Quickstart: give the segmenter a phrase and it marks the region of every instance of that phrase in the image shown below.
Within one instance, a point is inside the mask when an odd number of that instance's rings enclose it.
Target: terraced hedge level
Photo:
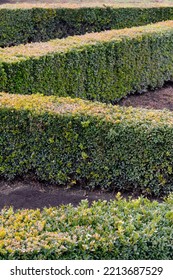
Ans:
[[[0,8],[0,47],[15,45],[31,42],[42,41],[46,41],[55,38],[60,38],[72,35],[79,35],[88,32],[97,32],[110,29],[119,29],[127,27],[137,26],[167,20],[173,19],[173,7],[140,8],[127,8],[95,7],[69,8],[30,8],[32,9],[24,8],[17,8],[15,4],[13,9],[9,8]]]
[[[173,74],[173,54],[172,50],[173,40],[173,21],[169,21],[162,23],[128,29],[107,31],[99,33],[93,33],[80,36],[69,37],[61,40],[59,39],[44,43],[37,43],[17,46],[15,47],[0,49],[0,90],[12,93],[34,93],[39,92],[48,95],[52,95],[78,97],[107,102],[112,102],[131,93],[144,91],[149,87],[153,88],[162,86],[165,81],[172,80]]]
[[[169,112],[129,108],[124,108],[117,106],[107,105],[77,99],[50,97],[35,95],[14,95],[1,93],[0,98],[0,176],[11,179],[18,175],[22,176],[29,172],[34,172],[38,179],[65,185],[69,185],[82,184],[83,186],[90,187],[100,186],[106,189],[125,190],[137,190],[144,194],[151,194],[158,195],[165,194],[173,190],[173,114]]]
[[[151,202],[146,199],[140,198],[128,201],[117,195],[116,199],[109,202],[103,201],[94,202],[90,208],[86,200],[82,201],[79,206],[75,208],[71,205],[63,206],[59,208],[46,208],[42,210],[19,210],[14,212],[12,208],[8,209],[3,209],[0,214],[0,259],[78,259],[109,259],[162,259],[173,259],[173,235],[172,231],[173,223],[173,197],[171,196],[163,203]]]

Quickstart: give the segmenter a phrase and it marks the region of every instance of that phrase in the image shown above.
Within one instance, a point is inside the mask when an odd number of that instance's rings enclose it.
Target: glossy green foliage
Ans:
[[[15,45],[23,43],[40,41],[44,41],[55,38],[62,38],[71,35],[79,35],[88,32],[98,32],[110,29],[118,29],[128,27],[136,26],[167,20],[173,19],[173,7],[145,8],[109,8],[111,7],[99,8],[88,8],[70,9],[66,8],[56,9],[45,8],[19,9],[0,9],[0,47]]]
[[[58,260],[69,259],[86,260],[90,259],[99,260],[104,259],[113,260],[118,259],[139,260],[171,260],[173,257],[173,237],[172,233],[173,221],[173,200],[171,196],[164,203],[159,203],[155,201],[151,202],[143,198],[124,200],[118,194],[115,199],[108,202],[99,200],[90,206],[87,200],[83,200],[76,208],[71,205],[62,206],[58,208],[46,208],[42,210],[23,210],[3,209],[0,214],[0,259],[10,260],[21,259],[25,260],[30,259],[34,260],[53,259]]]
[[[130,36],[131,29],[129,29],[129,36],[123,36],[123,32],[118,39],[116,38],[109,41],[99,41],[93,44],[86,43],[82,46],[71,47],[67,50],[63,51],[59,50],[36,57],[29,57],[29,52],[25,55],[17,55],[6,60],[3,56],[3,50],[1,55],[2,59],[0,70],[2,74],[0,78],[2,80],[0,86],[1,90],[12,93],[34,93],[38,92],[47,95],[68,96],[77,97],[105,102],[114,102],[131,93],[142,92],[149,88],[161,87],[165,81],[169,81],[173,79],[173,54],[172,50],[173,40],[173,32],[171,29],[162,31],[162,27],[155,26],[156,31],[150,34],[144,31],[141,35]],[[69,41],[67,39],[67,47]],[[42,47],[40,42],[40,49]],[[37,48],[39,51],[39,44]]]
[[[14,178],[19,175],[24,175],[29,172],[33,172],[39,179],[46,181],[64,185],[81,184],[85,187],[102,187],[106,189],[125,190],[131,190],[150,195],[150,194],[158,196],[162,194],[166,194],[173,190],[173,152],[172,148],[173,138],[173,117],[171,113],[125,108],[102,105],[101,103],[92,103],[86,101],[62,98],[44,97],[38,95],[24,96],[7,95],[2,93],[0,115],[0,144],[1,149],[0,154],[0,175],[9,179]]]

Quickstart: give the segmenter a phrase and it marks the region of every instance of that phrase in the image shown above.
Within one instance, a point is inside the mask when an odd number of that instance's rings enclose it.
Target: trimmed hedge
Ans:
[[[63,98],[59,98],[52,96],[28,95],[14,95],[1,93],[0,100],[0,176],[8,179],[12,179],[19,175],[23,176],[29,172],[34,173],[38,179],[64,185],[69,185],[81,184],[86,187],[104,186],[105,189],[126,190],[131,190],[138,191],[146,195],[152,194],[157,196],[168,193],[173,190],[173,116],[172,112],[127,108],[91,102],[78,99]]]
[[[167,22],[117,31],[115,30],[89,34],[67,38],[62,40],[58,39],[45,43],[37,43],[17,46],[12,48],[0,49],[0,90],[12,93],[34,93],[39,92],[48,95],[52,95],[78,97],[107,102],[113,102],[131,93],[144,91],[149,87],[153,88],[158,87],[163,85],[165,81],[172,80],[173,76],[173,54],[172,50],[173,40],[173,20]]]
[[[92,259],[98,260],[105,259],[122,259],[171,260],[173,257],[173,234],[172,230],[173,224],[173,198],[171,195],[164,203],[152,202],[144,198],[140,198],[133,200],[126,200],[117,195],[116,199],[109,202],[99,200],[95,202],[89,207],[88,200],[83,200],[75,209],[72,205],[62,206],[58,208],[44,208],[41,212],[39,209],[35,210],[18,210],[14,212],[12,208],[1,210],[0,217],[1,224],[0,231],[0,259],[17,259],[22,260],[33,259],[37,260],[50,259],[78,259],[76,260],[85,259],[85,260]]]
[[[79,35],[88,32],[98,32],[110,29],[119,29],[127,27],[137,26],[161,21],[173,19],[173,7],[142,8],[119,8],[103,7],[81,8],[77,9],[59,8],[47,8],[17,9],[14,5],[14,9],[2,8],[0,10],[0,47],[8,46],[31,42],[44,41],[55,38],[62,38],[71,35]]]

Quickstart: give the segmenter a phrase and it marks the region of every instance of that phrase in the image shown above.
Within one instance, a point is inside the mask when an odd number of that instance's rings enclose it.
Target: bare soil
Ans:
[[[150,109],[156,109],[160,110],[167,109],[171,111],[173,111],[173,83],[169,82],[170,83],[166,83],[164,87],[160,89],[157,89],[153,91],[149,91],[145,93],[141,94],[137,94],[131,95],[125,98],[118,102],[119,105],[124,106],[128,106],[145,108]]]
[[[146,1],[140,0],[96,0],[98,1],[90,0],[0,0],[0,4],[4,4],[8,3],[12,4],[21,3],[26,3],[41,4],[39,3],[54,4],[52,3],[57,4],[58,3],[63,4],[72,3],[76,4],[87,3],[97,3],[114,4],[118,3],[121,4],[139,4],[144,2],[147,3],[151,4],[154,3],[168,3],[168,4],[172,1],[170,0],[144,0]]]
[[[7,1],[9,0],[0,0],[0,6],[1,4],[12,3],[11,0]]]
[[[57,206],[71,203],[73,206],[77,206],[81,200],[86,199],[88,200],[90,204],[94,201],[99,199],[103,200],[107,200],[114,199],[116,194],[113,192],[105,192],[99,189],[91,190],[86,190],[81,187],[74,187],[68,188],[55,185],[49,184],[44,183],[33,180],[27,180],[29,179],[23,180],[17,179],[13,181],[0,180],[0,210],[5,207],[13,206],[14,209],[35,209],[39,208],[42,209],[45,207],[55,207]]]

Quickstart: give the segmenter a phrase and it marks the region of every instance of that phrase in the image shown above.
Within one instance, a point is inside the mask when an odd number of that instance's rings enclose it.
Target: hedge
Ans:
[[[173,54],[172,50],[173,40],[173,20],[168,22],[122,30],[117,31],[115,30],[72,37],[67,38],[62,40],[58,39],[45,43],[37,43],[2,49],[0,49],[0,90],[12,93],[34,93],[38,92],[47,95],[53,95],[77,97],[107,102],[114,102],[130,93],[141,92],[149,88],[155,88],[163,85],[165,81],[172,80],[173,74]]]
[[[142,25],[173,19],[173,7],[140,8],[124,8],[102,7],[95,7],[67,8],[42,8],[17,8],[17,5],[14,5],[14,9],[10,8],[0,8],[0,47],[16,45],[23,43],[42,41],[46,41],[55,38],[62,38],[71,35],[79,35],[88,32],[98,32],[110,29],[119,29],[129,27]]]
[[[77,185],[82,185],[87,188],[91,188],[104,186],[104,188],[109,190],[132,191],[150,195],[159,196],[167,194],[173,190],[173,113],[164,111],[127,108],[86,101],[80,99],[62,98],[58,98],[53,96],[27,95],[14,95],[1,93],[0,100],[0,150],[0,176],[11,180],[17,176],[24,176],[28,173],[34,174],[40,180],[51,182],[66,186]]]
[[[19,210],[15,211],[11,208],[1,210],[0,217],[1,222],[0,233],[0,259],[10,260],[45,259],[86,259],[84,260],[93,259],[97,260],[106,259],[127,259],[131,260],[136,259],[171,260],[173,257],[173,234],[172,230],[173,222],[173,198],[171,195],[164,203],[159,203],[155,201],[151,202],[141,197],[134,200],[130,199],[128,200],[122,199],[120,195],[117,195],[116,199],[108,202],[99,200],[92,203],[90,207],[87,200],[83,200],[76,208],[71,205],[62,206],[58,208],[48,208],[33,210]]]

